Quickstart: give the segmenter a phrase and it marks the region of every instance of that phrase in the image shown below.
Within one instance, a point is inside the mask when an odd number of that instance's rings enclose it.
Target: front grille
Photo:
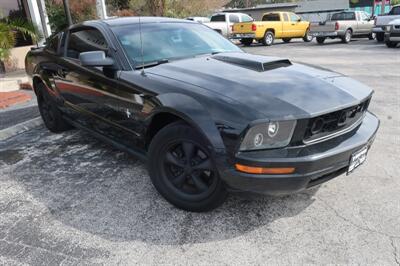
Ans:
[[[391,33],[391,37],[400,37],[400,33]]]
[[[400,25],[397,25],[396,24],[395,29],[400,29]]]
[[[368,100],[358,105],[338,111],[316,117],[309,120],[303,140],[304,143],[313,143],[328,139],[338,135],[343,134],[347,132],[355,127],[360,124],[369,105],[370,100]]]

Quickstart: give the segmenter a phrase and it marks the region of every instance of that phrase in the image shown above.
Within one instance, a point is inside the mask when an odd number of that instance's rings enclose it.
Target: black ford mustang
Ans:
[[[41,114],[47,128],[53,132],[61,132],[73,126],[84,129],[96,136],[147,161],[150,177],[157,190],[170,202],[180,208],[192,211],[206,211],[214,208],[223,202],[229,191],[244,191],[276,195],[296,192],[319,184],[344,173],[350,172],[363,163],[379,126],[379,120],[367,110],[373,91],[360,83],[337,73],[293,63],[288,60],[247,54],[212,30],[195,22],[162,18],[143,18],[140,24],[137,18],[118,18],[87,22],[73,26],[49,39],[45,47],[32,50],[26,57],[26,70],[31,75]]]

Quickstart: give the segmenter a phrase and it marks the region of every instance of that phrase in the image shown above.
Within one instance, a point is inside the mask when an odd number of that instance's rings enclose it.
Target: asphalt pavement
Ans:
[[[349,176],[344,175],[311,190],[285,197],[243,197],[233,194],[223,206],[212,212],[200,214],[181,211],[168,204],[153,188],[144,165],[130,156],[96,140],[85,133],[74,130],[59,135],[50,133],[42,126],[9,139],[0,144],[0,265],[39,265],[114,264],[231,265],[264,264],[269,265],[332,264],[381,265],[400,265],[400,172],[399,168],[400,120],[400,49],[388,49],[384,45],[365,40],[355,41],[347,45],[331,40],[324,46],[295,40],[289,44],[277,44],[271,47],[256,45],[245,49],[250,53],[284,57],[294,61],[317,65],[345,74],[374,88],[375,93],[369,109],[381,119],[381,127],[365,165]]]

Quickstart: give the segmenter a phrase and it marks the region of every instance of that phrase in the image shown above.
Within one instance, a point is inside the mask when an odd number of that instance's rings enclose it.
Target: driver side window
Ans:
[[[104,37],[99,30],[92,28],[84,28],[86,29],[75,31],[71,31],[68,40],[66,57],[67,56],[68,58],[79,59],[79,54],[83,52],[94,51],[104,51],[107,55],[108,47],[107,43]]]

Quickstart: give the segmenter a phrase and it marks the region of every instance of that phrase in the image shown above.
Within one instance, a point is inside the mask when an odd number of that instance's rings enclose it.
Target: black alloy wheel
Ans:
[[[206,144],[201,135],[189,126],[180,122],[167,126],[157,133],[150,145],[149,150],[149,162],[148,167],[150,176],[155,187],[163,197],[179,208],[190,211],[206,211],[211,210],[219,206],[224,200],[227,194]]]
[[[38,106],[40,113],[45,125],[51,132],[55,133],[59,133],[67,130],[72,127],[63,119],[60,111],[55,104],[48,93],[46,87],[42,84],[37,85],[37,92]]]

